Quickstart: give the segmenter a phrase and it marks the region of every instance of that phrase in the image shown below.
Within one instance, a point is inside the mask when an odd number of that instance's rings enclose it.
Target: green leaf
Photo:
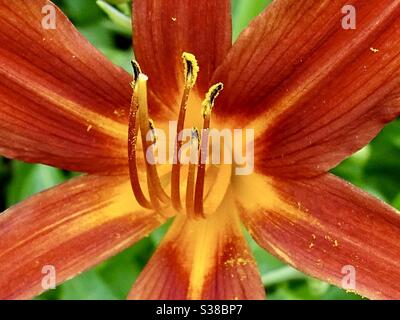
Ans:
[[[133,52],[132,49],[126,50],[119,50],[109,47],[111,48],[104,48],[103,52],[113,63],[125,69],[126,71],[131,73],[132,71],[131,61],[133,56]]]
[[[400,192],[398,195],[394,200],[392,204],[393,206],[399,210],[400,210]]]
[[[131,18],[120,11],[113,6],[102,0],[99,0],[95,2],[97,3],[97,4],[107,15],[115,24],[115,25],[119,27],[119,30],[123,33],[127,35],[131,35],[132,33],[132,27]]]
[[[61,170],[51,167],[43,165],[34,165],[16,161],[12,161],[12,178],[10,183],[7,188],[6,195],[6,205],[10,206],[23,200],[34,194],[54,186],[65,181],[66,178]]]
[[[115,300],[119,298],[114,294],[111,288],[101,277],[95,270],[90,270],[70,280],[65,283],[60,287],[61,292],[59,298],[62,300]]]
[[[150,240],[151,240],[154,246],[158,246],[158,245],[161,241],[168,230],[173,220],[173,219],[174,218],[170,219],[165,223],[161,226],[152,232],[150,236]]]
[[[374,139],[370,145],[371,149],[371,155],[365,169],[365,174],[368,180],[368,184],[381,193],[385,199],[391,202],[396,198],[400,189],[400,147],[398,143],[400,135],[400,120],[397,120],[386,126],[378,136]]]
[[[273,270],[275,270],[285,266],[285,264],[270,254],[265,250],[258,245],[251,237],[248,233],[247,230],[243,230],[246,236],[246,238],[248,242],[253,253],[255,259],[259,268],[261,274],[265,274]]]
[[[364,299],[362,297],[358,295],[353,293],[347,292],[344,290],[334,286],[331,286],[327,292],[321,298],[321,299],[326,300],[360,300]]]
[[[104,19],[91,24],[78,27],[79,31],[84,35],[84,37],[90,41],[92,45],[105,54],[105,51],[115,47],[114,39],[114,35],[112,31],[107,26],[107,21],[106,17]]]
[[[107,0],[105,1],[111,4],[114,5],[128,4],[126,3],[130,2],[130,0]]]
[[[370,158],[371,154],[371,150],[370,146],[367,146],[362,149],[354,154],[349,158],[345,160],[331,172],[361,187],[365,184],[364,177],[365,166],[366,166]]]
[[[245,0],[235,0],[233,8],[233,40],[237,39],[238,36],[245,28],[253,18],[263,11],[272,0],[259,0],[255,1]]]
[[[130,291],[133,283],[143,269],[145,265],[150,258],[155,248],[150,238],[145,238],[130,248],[103,263],[97,267],[97,272],[108,285],[118,299],[125,299]]]
[[[100,9],[96,6],[94,0],[86,0],[72,1],[68,0],[66,1],[62,1],[62,9],[72,21],[75,24],[80,26],[87,25],[91,24],[101,19],[102,19],[102,13]]]
[[[286,281],[301,279],[303,279],[306,277],[304,274],[297,270],[289,266],[285,266],[278,269],[263,274],[262,279],[263,284],[267,287],[273,285]]]

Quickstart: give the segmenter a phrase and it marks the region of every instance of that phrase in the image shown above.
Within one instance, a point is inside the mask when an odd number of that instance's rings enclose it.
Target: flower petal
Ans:
[[[255,262],[243,236],[237,212],[232,212],[232,198],[231,204],[227,203],[221,207],[219,212],[203,220],[191,220],[184,216],[177,216],[170,229],[160,246],[136,282],[130,294],[129,299],[263,299],[265,294]]]
[[[83,176],[37,195],[22,203],[9,209],[0,215],[0,299],[23,299],[32,297],[47,289],[42,286],[42,282],[46,275],[46,266],[54,267],[57,283],[63,282],[84,270],[115,254],[145,236],[162,223],[165,219],[153,213],[140,208],[134,200],[128,179],[124,177]]]
[[[240,123],[247,122],[247,126],[256,129],[256,145],[260,146],[257,168],[265,174],[291,177],[300,175],[309,176],[329,170],[345,158],[365,145],[390,121],[400,114],[400,104],[392,108],[384,107],[385,96],[389,96],[398,83],[400,71],[400,2],[390,0],[352,1],[356,11],[356,30],[346,30],[342,28],[343,8],[349,2],[340,0],[327,1],[311,0],[295,1],[279,0],[274,2],[241,35],[215,76],[215,81],[221,81],[226,85],[214,111],[223,117],[234,114]]]
[[[400,299],[400,293],[400,231],[400,215],[394,209],[351,185],[329,174],[299,181],[258,178],[258,183],[253,185],[264,197],[253,195],[246,199],[242,196],[240,200],[242,208],[242,219],[256,241],[264,248],[301,271],[344,288],[349,289],[369,298],[378,299]],[[246,188],[245,184],[238,185],[237,194],[243,193]],[[355,283],[350,279],[354,274]]]
[[[388,95],[383,103],[382,107],[385,108],[386,108],[390,111],[389,112],[395,113],[398,110],[400,109],[400,85],[398,85],[398,87],[391,92],[390,95]]]
[[[180,99],[182,95],[184,79],[182,59],[182,52],[188,52],[194,54],[198,61],[200,68],[198,82],[198,88],[201,92],[201,98],[207,92],[213,72],[223,59],[231,46],[232,39],[231,30],[230,0],[171,0],[167,1],[149,0],[133,0],[133,35],[135,56],[140,64],[144,73],[149,76],[149,87],[153,93],[150,97],[150,106],[153,114],[159,112],[161,107],[164,110],[173,109],[176,113],[179,109]]]
[[[111,63],[81,36],[61,11],[49,1],[41,0],[22,1],[18,0],[12,2],[0,0],[0,116],[0,154],[10,158],[15,158],[30,162],[38,162],[82,172],[96,172],[108,169],[113,166],[126,165],[127,121],[130,103],[131,88],[129,84],[131,80],[129,74]],[[48,29],[51,17],[54,12],[55,29]]]

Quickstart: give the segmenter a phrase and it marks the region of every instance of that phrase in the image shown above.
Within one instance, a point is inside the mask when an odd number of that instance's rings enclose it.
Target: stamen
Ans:
[[[162,214],[162,210],[161,212],[162,207],[159,200],[161,200],[160,199],[156,193],[149,190],[149,192],[150,200],[156,210]],[[152,134],[152,146],[149,148],[153,148],[157,141],[157,137],[155,127],[154,121],[151,119],[149,119],[149,127]],[[147,175],[147,183],[149,187],[152,182],[150,179],[149,175]],[[166,197],[164,201],[168,201]]]
[[[163,207],[171,204],[176,209],[180,211],[182,208],[180,196],[180,177],[181,157],[180,153],[183,143],[181,136],[184,128],[186,112],[190,93],[196,82],[199,70],[195,56],[188,53],[183,53],[185,84],[180,108],[175,145],[174,160],[171,175],[171,200],[162,186],[158,173],[154,157],[154,148],[157,141],[156,131],[154,123],[149,117],[147,95],[147,76],[142,73],[138,63],[132,60],[133,76],[132,88],[133,93],[130,112],[128,141],[129,167],[132,189],[139,204],[143,207],[162,211]],[[190,139],[191,149],[186,190],[186,213],[193,218],[200,218],[205,217],[203,201],[205,201],[204,196],[205,172],[208,154],[209,134],[211,119],[211,114],[217,97],[223,88],[223,83],[217,83],[210,88],[202,104],[201,111],[203,118],[203,126],[201,137],[197,128],[192,128],[192,134]],[[150,200],[147,199],[140,185],[138,167],[136,146],[140,129],[146,172],[147,184]],[[211,194],[206,195],[211,200],[211,209],[220,203],[219,198],[214,199]],[[225,179],[229,171],[221,177]],[[152,134],[150,140],[148,133]],[[212,192],[213,188],[208,191]]]
[[[181,136],[184,126],[187,105],[191,89],[192,89],[196,82],[199,70],[199,67],[196,59],[194,55],[189,53],[184,52],[182,56],[183,61],[184,65],[185,81],[185,85],[180,108],[178,121],[177,125],[177,129],[173,162],[171,177],[171,198],[173,207],[177,210],[181,210],[180,187],[180,152],[182,145]]]
[[[133,92],[131,103],[129,122],[128,141],[128,147],[129,167],[130,179],[132,188],[134,195],[138,202],[142,207],[150,209],[151,205],[145,196],[140,185],[137,165],[136,158],[136,148],[139,126],[137,119],[137,113],[139,108],[138,99],[137,80],[140,72],[140,68],[136,61],[132,61],[132,65],[134,70],[134,79],[132,84]]]
[[[149,119],[149,127],[152,133],[153,141],[153,143],[156,143],[157,141],[157,136],[155,128],[154,121],[151,119]]]
[[[134,80],[134,84],[136,83],[139,76],[142,72],[140,66],[137,61],[133,60],[132,59],[131,63],[133,71]]]
[[[194,205],[195,215],[198,217],[205,217],[204,212],[203,204],[204,196],[204,189],[205,171],[206,163],[208,152],[208,138],[210,126],[211,118],[211,113],[214,106],[215,100],[219,94],[223,89],[223,83],[217,83],[211,87],[206,95],[205,99],[202,104],[202,114],[204,119],[201,140],[200,156],[197,174],[196,184]]]
[[[199,70],[199,69],[198,63],[194,55],[186,52],[185,51],[182,55],[183,62],[184,66],[185,80],[185,86],[189,86],[191,89],[195,85],[197,78]]]
[[[165,203],[169,203],[169,198],[162,187],[154,161],[148,161],[147,156],[148,156],[147,152],[152,146],[154,142],[149,142],[146,138],[148,130],[152,129],[149,125],[148,109],[147,96],[147,83],[148,77],[142,73],[138,77],[137,83],[138,93],[139,117],[139,123],[141,134],[144,155],[145,159],[148,181],[148,187],[150,196],[153,200],[156,199],[153,195],[157,196],[158,199]],[[155,207],[159,207],[158,203],[151,201]]]
[[[195,217],[194,210],[194,203],[195,183],[195,179],[196,169],[198,157],[198,153],[200,145],[200,141],[199,132],[197,128],[193,128],[191,138],[191,152],[196,152],[194,157],[191,156],[189,163],[187,183],[186,200],[186,212],[189,217]]]
[[[205,119],[210,116],[212,109],[214,106],[215,100],[223,89],[223,84],[221,83],[217,83],[211,87],[206,95],[205,99],[202,104],[202,114],[204,119]]]

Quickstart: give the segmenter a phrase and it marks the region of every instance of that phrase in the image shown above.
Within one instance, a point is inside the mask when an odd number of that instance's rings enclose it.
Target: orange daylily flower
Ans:
[[[263,248],[303,272],[340,286],[343,266],[350,265],[356,269],[356,292],[370,298],[400,298],[400,217],[394,209],[327,172],[338,163],[367,144],[385,125],[400,114],[400,0],[352,0],[357,10],[357,29],[345,30],[341,27],[342,8],[348,1],[276,0],[244,30],[235,43],[231,44],[231,9],[229,0],[133,0],[134,51],[136,59],[133,89],[132,76],[108,61],[79,34],[61,11],[57,9],[57,29],[42,29],[42,7],[51,2],[43,0],[0,0],[0,154],[7,157],[87,173],[62,185],[41,193],[5,211],[0,217],[0,299],[30,298],[42,292],[42,266],[55,266],[58,282],[62,282],[133,244],[174,215],[173,223],[158,249],[135,283],[128,298],[137,299],[263,299],[265,294],[255,262],[242,234],[241,222]],[[139,129],[149,128],[150,117],[157,128],[164,128],[171,119],[186,127],[250,128],[255,130],[255,172],[247,176],[233,175],[225,166],[191,166],[188,174],[188,165],[156,166],[143,161]],[[225,86],[216,101],[213,96],[223,87],[215,87],[203,106],[203,120],[200,111],[203,98],[213,84]],[[195,58],[201,70],[195,80]],[[182,55],[186,58],[186,71],[182,67]]]

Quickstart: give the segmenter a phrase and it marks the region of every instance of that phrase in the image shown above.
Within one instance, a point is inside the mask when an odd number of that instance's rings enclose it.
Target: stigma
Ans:
[[[131,107],[129,121],[128,144],[129,171],[132,190],[137,202],[144,208],[162,211],[168,208],[172,208],[176,211],[185,213],[190,217],[196,219],[207,217],[203,207],[204,194],[209,134],[212,111],[216,99],[223,88],[223,83],[218,83],[211,86],[198,110],[203,120],[202,128],[200,132],[196,127],[191,128],[190,142],[190,148],[195,150],[188,165],[185,197],[181,197],[181,169],[185,164],[181,162],[182,135],[185,125],[185,121],[189,98],[196,83],[199,71],[199,66],[194,55],[186,52],[182,54],[183,63],[184,83],[182,97],[179,108],[174,146],[174,151],[170,179],[170,188],[165,187],[166,183],[161,181],[154,153],[157,142],[156,125],[150,117],[148,105],[147,92],[148,77],[144,74],[136,61],[132,61],[133,74]],[[143,172],[143,167],[138,167],[138,160],[141,156],[139,149],[144,158],[145,179],[140,179],[139,172]],[[137,147],[139,139],[141,143],[141,148]]]

